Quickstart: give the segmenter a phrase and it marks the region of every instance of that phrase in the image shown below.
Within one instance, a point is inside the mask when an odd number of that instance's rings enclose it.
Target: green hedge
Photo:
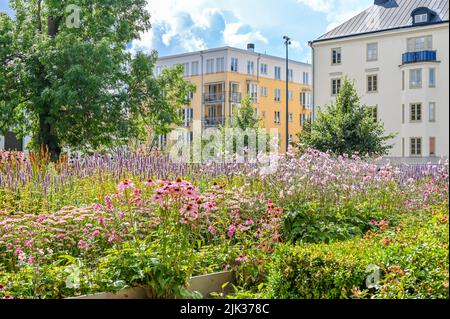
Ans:
[[[448,220],[448,207],[443,207],[430,212],[407,216],[398,227],[391,227],[385,231],[370,232],[363,238],[329,244],[279,245],[268,267],[269,272],[267,287],[267,293],[269,298],[298,299],[309,299],[376,298],[448,298],[449,264],[448,243],[449,239]],[[370,269],[374,264],[379,268],[380,279],[377,286],[368,288],[365,281],[374,271]]]

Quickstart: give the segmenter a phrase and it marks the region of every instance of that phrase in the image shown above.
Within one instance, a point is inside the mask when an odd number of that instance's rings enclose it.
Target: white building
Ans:
[[[314,66],[313,70],[314,104],[314,112],[333,101],[341,83],[341,79],[346,76],[355,82],[356,88],[363,104],[373,108],[378,119],[384,122],[387,133],[397,133],[390,156],[409,162],[425,162],[449,155],[449,0],[376,0],[371,7],[338,27],[310,43],[313,51]]]

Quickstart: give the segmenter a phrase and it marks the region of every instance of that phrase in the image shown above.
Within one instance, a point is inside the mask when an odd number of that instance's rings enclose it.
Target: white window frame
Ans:
[[[422,88],[422,69],[412,69],[410,70],[409,71],[409,88],[412,89],[418,89]]]
[[[421,123],[423,118],[422,105],[422,103],[411,103],[410,106],[410,122],[413,123]]]
[[[433,50],[433,38],[430,34],[426,36],[415,37],[409,38],[407,40],[407,51],[410,52],[418,52],[422,51]]]
[[[247,74],[250,75],[254,75],[254,61],[247,61]]]
[[[221,73],[225,72],[225,58],[223,57],[218,57],[220,58],[216,58],[216,73]]]
[[[274,99],[276,102],[280,102],[281,100],[281,89],[276,88],[275,91],[275,95]]]
[[[331,65],[341,65],[342,63],[342,48],[338,47],[340,48],[332,48],[331,51]]]
[[[199,62],[197,61],[193,61],[191,64],[191,70],[192,76],[198,76],[199,74]]]
[[[275,111],[274,114],[274,123],[277,124],[281,124],[281,112],[279,111]]]
[[[436,112],[436,103],[434,102],[430,102],[429,105],[429,122],[433,123],[436,122],[437,115]]]
[[[261,66],[261,74],[263,75],[267,75],[268,73],[268,65],[264,63],[262,63]]]
[[[281,80],[281,67],[277,66],[275,66],[274,69],[275,74],[274,75],[275,80]]]
[[[338,95],[339,93],[340,88],[342,84],[342,79],[340,78],[333,78],[335,79],[331,79],[331,95],[334,96]]]
[[[429,87],[431,88],[435,88],[436,86],[436,68],[429,68]]]
[[[428,22],[428,13],[424,13],[422,14],[418,14],[414,15],[414,23],[416,24],[420,23],[424,23]]]
[[[214,59],[207,59],[206,62],[206,74],[210,74],[214,73],[214,61],[215,63]]]
[[[368,62],[377,61],[378,61],[378,43],[376,42],[372,42],[374,43],[368,43],[367,46],[366,50],[367,52],[366,57]]]
[[[231,58],[231,72],[235,72],[237,73],[239,69],[239,62],[238,58]]]
[[[293,82],[294,80],[294,70],[292,69],[288,69],[288,80],[289,82]]]
[[[263,97],[267,97],[267,87],[261,87],[261,96]]]
[[[378,93],[378,75],[376,74],[370,74],[372,75],[367,75],[367,92],[370,93]]]
[[[421,157],[423,152],[422,151],[423,147],[422,138],[420,137],[411,137],[410,140],[410,156],[413,157]]]

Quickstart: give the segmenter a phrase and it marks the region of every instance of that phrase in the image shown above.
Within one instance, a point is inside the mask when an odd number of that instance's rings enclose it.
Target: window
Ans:
[[[424,23],[428,22],[428,14],[426,13],[422,14],[416,14],[414,17],[414,23],[416,24],[420,23]]]
[[[289,122],[293,122],[293,113],[289,113]]]
[[[413,122],[421,122],[422,120],[422,105],[419,103],[414,103],[410,105],[410,121]]]
[[[293,138],[293,135],[291,134],[290,133],[288,141],[291,142],[292,142]]]
[[[234,72],[238,72],[238,59],[236,58],[232,58],[231,61],[231,71]]]
[[[257,119],[259,115],[258,113],[258,109],[256,108],[254,108],[254,115]]]
[[[436,138],[434,137],[430,137],[429,140],[429,152],[430,156],[436,156]]]
[[[190,64],[189,63],[185,63],[183,64],[184,72],[184,77],[188,77],[190,76],[189,69]]]
[[[436,120],[436,103],[432,102],[430,102],[429,105],[429,122],[435,122]]]
[[[373,118],[374,122],[377,122],[378,120],[378,106],[371,106],[373,107],[368,107],[368,111],[372,118]]]
[[[268,65],[266,64],[261,64],[261,74],[266,75],[268,74]]]
[[[294,96],[293,91],[289,91],[288,94],[288,98],[290,101],[294,100]]]
[[[222,58],[217,58],[216,61],[216,72],[219,73],[224,72],[225,70],[225,60],[222,56]]]
[[[421,156],[422,154],[422,138],[411,138],[410,141],[410,155],[413,156]]]
[[[332,85],[332,95],[336,95],[340,92],[339,91],[341,84],[341,79],[332,79],[331,83]]]
[[[429,87],[431,88],[436,87],[436,69],[434,68],[430,68],[429,71]]]
[[[253,75],[254,73],[254,62],[252,61],[248,61],[247,66],[247,74],[249,75]]]
[[[214,72],[214,59],[207,59],[206,62],[206,73],[209,74]]]
[[[307,97],[306,104],[307,107],[310,108],[312,104],[311,101],[312,101],[312,97],[311,93],[307,93],[306,96]]]
[[[189,126],[191,123],[193,119],[193,108],[187,108],[180,110],[181,112],[181,118],[182,118],[184,122],[184,126]]]
[[[191,68],[192,76],[197,76],[199,73],[199,62],[195,61],[196,62],[192,62]]]
[[[422,87],[422,69],[412,69],[414,70],[410,70],[410,87],[411,89],[420,88]]]
[[[262,118],[266,118],[266,113],[264,110],[262,113]]]
[[[288,81],[293,82],[294,76],[294,74],[293,69],[289,69],[288,72]]]
[[[247,87],[249,97],[254,101],[257,101],[258,97],[258,85],[256,84],[248,84]]]
[[[306,106],[306,94],[305,92],[301,92],[300,95],[300,104],[304,106]]]
[[[424,37],[419,37],[411,38],[407,39],[407,51],[410,52],[416,52],[421,51],[432,50],[433,49],[432,40],[432,36],[422,36]]]
[[[267,87],[261,87],[261,96],[266,97],[267,97]]]
[[[274,123],[276,124],[280,124],[281,122],[281,115],[279,111],[275,111],[274,114]]]
[[[377,61],[378,59],[378,43],[371,43],[367,44],[367,61]]]
[[[377,75],[371,75],[367,76],[367,91],[370,93],[374,93],[378,91],[378,79]]]
[[[341,48],[336,48],[332,49],[332,64],[335,65],[341,64],[342,61],[342,57]]]
[[[275,69],[275,78],[276,80],[280,80],[281,78],[281,68],[276,66]]]
[[[301,114],[300,117],[300,125],[303,127],[305,124],[306,120],[306,116],[305,114]]]
[[[309,73],[307,72],[303,72],[303,84],[305,85],[309,85]]]
[[[193,92],[188,92],[187,97],[188,100],[193,100],[194,94]]]
[[[282,101],[281,100],[281,90],[279,89],[275,89],[275,96],[274,100],[278,102]]]

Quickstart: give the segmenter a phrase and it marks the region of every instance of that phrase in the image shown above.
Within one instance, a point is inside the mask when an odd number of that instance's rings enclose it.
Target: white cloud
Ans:
[[[301,4],[308,7],[314,11],[326,14],[326,18],[328,23],[327,32],[335,28],[344,22],[348,20],[364,10],[374,2],[367,0],[363,1],[359,0],[296,0]]]
[[[132,47],[132,51],[142,50],[147,51],[157,48],[165,48],[169,51],[194,51],[222,45],[241,46],[249,42],[258,42],[267,44],[268,40],[258,31],[240,21],[235,13],[231,11],[225,11],[218,8],[211,1],[205,0],[166,0],[162,1],[150,0],[147,6],[147,8],[151,14],[152,29],[148,32],[141,35],[141,39],[133,42]]]
[[[231,46],[241,46],[241,45],[253,42],[261,42],[268,45],[268,39],[262,35],[259,31],[252,31],[245,33],[239,33],[239,29],[245,25],[239,22],[237,23],[233,23],[227,24],[223,34],[224,40],[224,44]]]

